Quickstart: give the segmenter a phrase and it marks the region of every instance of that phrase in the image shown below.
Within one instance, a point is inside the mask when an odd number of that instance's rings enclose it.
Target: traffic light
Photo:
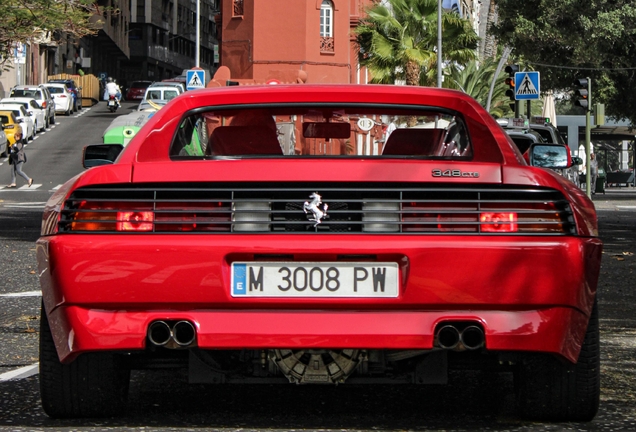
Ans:
[[[505,92],[506,96],[508,96],[510,100],[514,101],[516,100],[515,95],[515,73],[519,71],[519,65],[514,64],[512,65],[507,65],[504,72],[508,73],[508,78],[505,79],[505,84],[510,88]]]
[[[581,107],[588,111],[589,107],[589,86],[590,82],[589,82],[588,78],[582,78],[574,80],[576,88],[575,92],[576,99],[573,105]]]

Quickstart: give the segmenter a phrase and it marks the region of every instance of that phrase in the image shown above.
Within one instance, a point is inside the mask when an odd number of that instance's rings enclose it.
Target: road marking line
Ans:
[[[36,291],[19,292],[15,293],[8,293],[0,294],[0,297],[31,297],[40,296],[42,295],[41,291]]]
[[[0,382],[15,380],[26,378],[39,373],[39,362],[31,365],[20,368],[6,373],[0,374]]]
[[[42,186],[42,184],[32,184],[30,188],[28,185],[24,185],[18,188],[18,190],[27,190],[32,189],[30,190],[36,189]]]

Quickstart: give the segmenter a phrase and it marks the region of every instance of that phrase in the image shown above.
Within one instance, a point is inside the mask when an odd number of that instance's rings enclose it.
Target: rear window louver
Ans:
[[[575,235],[575,223],[569,203],[560,192],[551,189],[486,186],[479,187],[426,185],[312,184],[260,184],[216,185],[203,184],[163,185],[141,184],[137,185],[88,187],[76,190],[67,200],[61,212],[58,228],[59,233],[83,233],[87,232],[156,234],[161,233],[295,233],[318,234],[322,233],[422,234],[527,235]],[[316,192],[320,198],[310,196]]]

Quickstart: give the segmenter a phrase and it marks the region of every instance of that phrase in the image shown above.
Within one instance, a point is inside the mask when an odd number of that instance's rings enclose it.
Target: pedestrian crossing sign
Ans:
[[[539,72],[531,71],[526,72],[515,72],[515,100],[532,100],[539,99],[540,91],[540,77]]]
[[[204,88],[206,87],[205,80],[205,71],[201,69],[195,69],[191,70],[186,70],[186,89],[191,90]]]

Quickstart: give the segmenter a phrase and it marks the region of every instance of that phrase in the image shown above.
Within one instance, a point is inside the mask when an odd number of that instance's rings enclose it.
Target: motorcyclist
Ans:
[[[120,88],[113,79],[112,77],[109,77],[106,85],[106,89],[108,93],[109,96],[114,95],[116,99],[118,106],[120,105],[120,101],[122,96]]]

